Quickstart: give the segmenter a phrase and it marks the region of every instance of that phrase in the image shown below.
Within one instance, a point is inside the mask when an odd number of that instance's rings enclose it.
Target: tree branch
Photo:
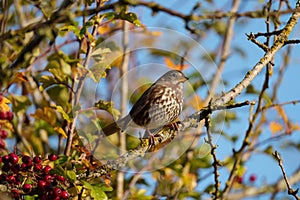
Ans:
[[[245,101],[240,103],[233,103],[225,105],[219,106],[215,106],[205,107],[188,117],[184,120],[177,124],[179,129],[175,130],[171,127],[166,127],[158,132],[154,137],[154,142],[152,138],[144,138],[140,139],[141,143],[138,147],[125,153],[118,158],[114,160],[109,161],[105,164],[98,167],[94,170],[89,172],[89,174],[85,173],[78,173],[77,178],[80,179],[93,179],[105,175],[111,171],[125,166],[129,161],[139,157],[143,157],[147,152],[151,152],[155,151],[164,146],[170,142],[175,138],[177,134],[186,130],[189,128],[193,128],[197,127],[199,122],[207,117],[211,112],[219,110],[231,109],[241,107],[248,105],[253,105],[254,102]]]
[[[299,189],[293,190],[295,189],[292,189],[290,185],[286,174],[284,169],[282,160],[278,152],[276,150],[273,154],[273,155],[276,159],[278,161],[278,165],[280,166],[283,176],[284,179],[288,189],[288,194],[293,196],[296,200],[299,200],[299,197],[297,195]]]

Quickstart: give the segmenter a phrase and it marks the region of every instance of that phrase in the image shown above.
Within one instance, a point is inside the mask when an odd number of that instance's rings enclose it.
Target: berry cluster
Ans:
[[[69,193],[63,188],[67,188],[68,183],[66,179],[61,175],[52,173],[52,169],[50,165],[44,165],[43,162],[44,161],[40,156],[36,156],[32,158],[26,155],[20,156],[20,157],[14,153],[9,154],[1,157],[0,158],[2,173],[0,176],[0,184],[6,185],[11,194],[13,198],[18,199],[23,199],[25,195],[38,195],[40,199],[53,199],[57,200],[62,199],[69,199]],[[48,155],[48,162],[57,160],[58,156],[54,154]]]
[[[245,182],[244,177],[240,176],[236,176],[235,178],[236,182],[240,184],[244,184]],[[249,182],[253,184],[256,180],[257,178],[255,174],[251,174],[249,177]]]
[[[2,110],[1,106],[0,109],[0,119],[1,121],[8,120],[6,121],[10,122],[12,121],[14,116],[12,112],[10,111],[6,111]],[[5,141],[4,141],[7,137],[8,136],[8,132],[4,129],[3,128],[0,122],[0,148],[5,149],[6,147]],[[3,100],[4,98],[1,93],[0,96],[0,104]]]

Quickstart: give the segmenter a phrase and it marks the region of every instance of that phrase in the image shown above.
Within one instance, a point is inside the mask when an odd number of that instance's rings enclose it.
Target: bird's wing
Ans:
[[[157,84],[155,83],[154,83],[147,89],[133,106],[129,114],[133,119],[137,117],[139,113],[144,112],[148,112],[150,109],[150,101],[154,100],[152,99],[157,97],[149,96],[155,94],[159,95],[160,93],[161,92],[157,90],[161,90],[162,87],[153,87]]]

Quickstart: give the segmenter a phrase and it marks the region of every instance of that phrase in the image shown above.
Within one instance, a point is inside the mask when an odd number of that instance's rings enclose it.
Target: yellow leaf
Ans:
[[[187,175],[183,176],[183,182],[189,192],[192,192],[195,188],[197,185],[197,179],[195,175],[196,174],[188,173]]]
[[[274,134],[275,134],[283,130],[284,129],[282,124],[278,123],[279,122],[272,121],[269,126],[269,128],[273,135]]]
[[[54,126],[56,122],[56,115],[55,111],[51,108],[47,107],[42,108],[44,109],[40,109],[40,108],[36,110],[34,114],[31,114],[31,116],[35,117],[37,119],[41,119],[48,123],[52,126]]]
[[[6,112],[10,111],[10,107],[6,104],[8,104],[10,103],[9,99],[5,98],[7,97],[2,96],[2,100],[0,102],[0,111],[5,112]]]
[[[54,127],[54,130],[60,134],[65,138],[67,138],[67,135],[64,130],[60,127]]]
[[[56,106],[57,111],[62,114],[62,116],[67,122],[71,123],[71,120],[69,116],[64,110],[61,106]]]
[[[0,127],[1,125],[2,129],[6,129],[11,131],[12,133],[14,131],[14,127],[13,127],[12,123],[7,120],[0,120]]]

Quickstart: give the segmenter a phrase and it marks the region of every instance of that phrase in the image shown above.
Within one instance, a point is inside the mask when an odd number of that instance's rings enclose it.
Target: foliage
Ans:
[[[295,186],[299,179],[284,180],[286,174],[280,156],[275,156],[283,170],[277,174],[278,181],[265,181],[263,171],[250,171],[251,159],[258,155],[273,159],[273,150],[289,151],[292,147],[299,154],[299,123],[290,109],[292,105],[299,111],[299,99],[281,98],[287,94],[295,93],[294,89],[282,94],[281,86],[287,78],[284,73],[298,60],[294,58],[300,40],[279,36],[287,29],[299,30],[299,26],[283,29],[288,24],[288,19],[296,20],[295,1],[259,1],[249,4],[235,0],[227,5],[213,0],[198,3],[186,2],[187,9],[180,1],[176,1],[174,7],[165,2],[127,1],[58,1],[3,1],[1,5],[0,22],[1,31],[0,38],[0,137],[1,171],[0,180],[2,195],[9,193],[14,199],[52,198],[71,199],[114,199],[123,197],[129,199],[158,199],[162,198],[177,199],[192,198],[236,199],[264,195],[274,197],[287,195],[285,189],[294,197],[298,198]],[[213,110],[211,115],[207,114],[205,126],[204,120],[198,123],[198,128],[191,128],[138,159],[126,160],[125,175],[120,182],[118,169],[96,176],[100,165],[104,168],[125,153],[119,147],[123,140],[116,134],[106,138],[101,137],[101,128],[123,115],[125,108],[119,99],[126,99],[128,104],[133,104],[154,79],[165,69],[183,70],[189,78],[189,84],[186,88],[183,119],[200,111],[226,92],[221,91],[223,87],[234,93],[234,97],[224,103],[222,108]],[[275,56],[264,68],[265,75],[255,74],[252,80],[239,91],[232,89],[234,85],[239,85],[242,78],[251,76],[255,71],[250,65],[264,62],[261,50],[267,55],[277,41],[284,47],[274,51]],[[141,143],[137,131],[129,129],[125,146],[129,150],[136,149]],[[170,36],[161,29],[150,28],[158,20],[157,27],[174,29]],[[288,171],[288,176],[298,175],[300,170]],[[89,176],[96,174],[92,179],[80,178],[82,174]],[[134,173],[140,171],[150,171],[150,174]],[[299,162],[295,163],[295,169],[299,169]],[[243,35],[247,26],[247,38]],[[185,34],[180,35],[176,30],[180,30]],[[122,80],[129,84],[126,88]],[[257,48],[253,50],[253,43]]]

